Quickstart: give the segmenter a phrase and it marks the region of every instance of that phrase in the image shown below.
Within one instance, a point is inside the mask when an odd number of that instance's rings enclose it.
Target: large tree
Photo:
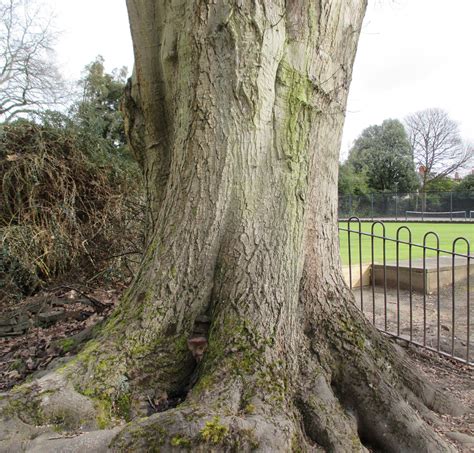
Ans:
[[[20,116],[59,104],[66,99],[66,90],[54,60],[53,44],[55,39],[55,33],[52,26],[52,15],[47,10],[44,4],[35,0],[0,0],[0,121],[9,122]]]
[[[132,419],[130,424],[111,430],[64,439],[48,445],[85,445],[105,448],[112,437],[112,449],[123,451],[174,451],[190,448],[194,451],[365,451],[364,442],[386,451],[450,451],[450,447],[421,418],[429,409],[451,408],[446,399],[403,363],[405,359],[361,316],[340,273],[337,227],[337,168],[342,124],[358,37],[366,5],[364,0],[250,1],[128,0],[128,5],[135,52],[135,71],[125,101],[127,131],[134,150],[143,167],[150,199],[151,219],[150,242],[135,282],[120,302],[120,306],[74,361],[18,390],[8,397],[7,410],[39,425],[54,423],[57,429],[105,426],[114,421],[110,416]]]
[[[120,112],[120,105],[126,81],[127,68],[114,69],[111,73],[106,73],[104,65],[105,61],[103,57],[99,55],[89,64],[85,67],[82,79],[78,82],[82,92],[80,100],[74,104],[72,109],[74,114],[74,120],[84,129],[100,137],[109,142],[111,146],[119,149],[124,147],[126,141],[123,124],[123,116]]]
[[[414,154],[415,161],[418,167],[423,167],[422,178],[422,190],[429,190],[431,184],[437,180],[453,174],[474,159],[474,145],[463,142],[457,123],[451,119],[443,109],[431,108],[409,115],[405,120]]]
[[[365,174],[368,186],[375,191],[386,192],[409,192],[415,190],[419,184],[415,170],[412,151],[404,125],[397,119],[387,119],[380,125],[373,125],[365,129],[356,140],[350,151],[348,160],[346,164],[356,172]]]

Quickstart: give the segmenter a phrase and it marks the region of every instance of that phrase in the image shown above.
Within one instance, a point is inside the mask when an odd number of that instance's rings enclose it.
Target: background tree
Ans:
[[[357,173],[366,173],[368,188],[378,192],[409,192],[415,190],[418,185],[418,180],[415,172],[412,153],[406,132],[401,122],[397,120],[387,119],[380,125],[374,125],[366,128],[356,140],[349,153],[347,164]]]
[[[355,305],[340,271],[337,219],[337,167],[344,113],[358,38],[366,5],[364,0],[281,1],[257,0],[184,2],[180,0],[129,0],[128,7],[135,52],[135,72],[126,94],[126,132],[142,165],[154,221],[147,250],[135,280],[113,314],[76,358],[59,370],[10,395],[9,415],[26,406],[32,410],[35,425],[55,425],[59,430],[92,429],[113,423],[118,417],[132,422],[98,435],[84,434],[63,442],[96,441],[89,449],[129,451],[171,450],[218,451],[364,451],[363,441],[382,451],[451,451],[448,445],[420,418],[428,406],[442,410],[454,406],[411,368],[383,336],[370,325]],[[37,428],[32,427],[26,434],[29,440]]]
[[[422,182],[422,191],[429,190],[429,186],[437,180],[452,174],[472,160],[474,153],[474,146],[467,144],[462,141],[457,123],[450,119],[446,111],[435,108],[417,112],[407,117],[405,121],[414,155],[415,162],[418,167],[422,166],[427,170],[423,173]]]
[[[53,45],[55,38],[55,34],[52,29],[51,14],[47,13],[44,5],[33,0],[0,0],[0,120],[7,123],[19,115],[34,112],[40,109],[56,105],[62,101],[65,97],[64,85],[54,61],[53,54]]]
[[[123,117],[120,111],[120,104],[126,83],[127,67],[113,70],[112,73],[106,73],[104,65],[104,60],[102,56],[98,56],[93,62],[86,66],[83,77],[79,83],[82,92],[81,99],[77,102],[73,108],[73,113],[75,121],[84,129],[95,135],[104,139],[113,146],[118,149],[123,148],[126,141],[124,132]]]
[[[357,171],[354,168],[354,167],[347,162],[339,165],[338,182],[338,193],[341,195],[364,195],[370,192],[370,189],[367,183],[367,176],[365,172],[365,169]]]
[[[443,177],[437,178],[427,183],[426,190],[430,192],[449,192],[455,190],[459,183],[455,180],[450,177],[447,176]]]
[[[466,192],[473,191],[474,193],[474,174],[470,174],[468,175],[467,175],[456,185],[455,190],[458,192]]]

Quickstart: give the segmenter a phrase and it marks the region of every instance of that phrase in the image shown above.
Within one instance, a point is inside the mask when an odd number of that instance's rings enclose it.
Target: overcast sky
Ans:
[[[459,123],[463,137],[474,142],[474,36],[473,32],[474,0],[369,0],[369,6],[361,35],[352,82],[342,146],[342,157],[346,156],[351,144],[363,129],[373,124],[379,124],[386,118],[403,118],[409,113],[432,107],[437,107],[447,110],[451,117]],[[105,58],[107,69],[124,66],[132,67],[133,57],[125,0],[83,0],[79,1],[47,0],[55,10],[57,28],[62,31],[57,48],[59,61],[64,74],[70,79],[78,79],[84,66],[100,54]]]

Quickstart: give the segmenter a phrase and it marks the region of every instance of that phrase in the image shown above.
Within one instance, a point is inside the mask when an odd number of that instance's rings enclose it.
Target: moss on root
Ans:
[[[102,427],[112,426],[118,418],[129,422],[132,412],[141,413],[140,402],[144,394],[151,389],[163,389],[167,391],[167,385],[175,385],[170,383],[177,382],[181,386],[187,382],[193,366],[193,361],[187,345],[187,335],[181,334],[166,338],[166,342],[161,338],[146,342],[131,338],[122,340],[121,350],[117,350],[117,344],[103,341],[99,337],[89,341],[78,355],[56,371],[64,376],[72,383],[77,392],[91,399],[98,410],[97,422]],[[130,375],[134,376],[133,370],[141,370],[135,377],[136,381],[131,381]],[[189,363],[189,367],[183,369],[183,363]],[[111,324],[118,325],[121,321],[115,320]],[[161,374],[157,370],[166,372]]]
[[[192,444],[192,441],[186,437],[179,435],[177,435],[172,437],[170,442],[173,447],[190,448],[191,448]]]
[[[236,375],[241,375],[254,374],[256,369],[260,369],[264,366],[268,366],[265,354],[268,347],[272,347],[274,339],[270,337],[265,338],[258,334],[254,328],[248,323],[239,319],[226,316],[225,321],[212,331],[211,330],[209,341],[209,348],[206,354],[202,375],[207,375],[206,371],[213,368],[219,363],[219,368],[226,368],[232,371]],[[283,362],[279,362],[269,366],[269,372],[275,372]]]
[[[31,398],[29,393],[27,393],[20,395],[15,391],[12,398],[8,402],[6,406],[2,411],[0,415],[8,418],[16,416],[21,420],[26,423],[38,426],[45,424],[49,421],[45,420],[41,407],[39,398]]]
[[[88,424],[89,420],[82,419],[73,411],[67,406],[63,407],[59,405],[44,406],[43,403],[60,391],[58,390],[47,390],[39,391],[36,386],[23,385],[12,390],[7,403],[0,415],[5,417],[12,418],[17,417],[22,421],[31,425],[38,426],[50,426],[57,431],[66,431],[77,428],[84,424]]]
[[[96,419],[99,429],[104,429],[108,428],[113,425],[112,418],[112,406],[109,401],[97,399],[93,402],[97,412],[96,415]]]
[[[162,447],[166,444],[168,437],[167,431],[162,426],[154,426],[152,431],[147,425],[143,426],[138,421],[129,427],[126,440],[125,438],[119,438],[113,441],[113,449],[119,451],[133,451],[131,446],[142,446],[150,449],[146,451],[160,452]]]
[[[66,339],[59,340],[58,345],[62,352],[65,353],[69,352],[72,350],[73,350],[77,343],[74,339],[70,338],[64,338]]]
[[[226,426],[221,424],[218,416],[214,416],[212,420],[206,422],[204,427],[201,429],[200,434],[201,437],[205,442],[216,445],[223,443],[229,434],[229,428]]]

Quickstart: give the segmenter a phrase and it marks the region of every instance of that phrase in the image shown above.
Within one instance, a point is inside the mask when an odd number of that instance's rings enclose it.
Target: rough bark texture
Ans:
[[[403,364],[402,356],[363,319],[341,277],[337,233],[337,160],[348,89],[366,0],[201,0],[127,0],[135,52],[135,71],[124,101],[128,137],[144,172],[149,200],[149,245],[138,276],[113,316],[73,362],[8,397],[4,413],[15,414],[26,398],[37,403],[30,416],[41,425],[49,421],[73,430],[88,420],[89,429],[104,428],[120,419],[133,420],[118,433],[109,430],[96,442],[100,451],[113,438],[109,448],[122,451],[174,451],[190,448],[194,451],[364,451],[364,444],[389,452],[451,451],[418,414],[430,414],[428,408],[447,410],[453,408]],[[45,393],[56,395],[58,388],[75,398],[76,412],[70,406],[59,412],[43,401]],[[206,337],[207,349],[198,363],[188,348],[189,338]]]

